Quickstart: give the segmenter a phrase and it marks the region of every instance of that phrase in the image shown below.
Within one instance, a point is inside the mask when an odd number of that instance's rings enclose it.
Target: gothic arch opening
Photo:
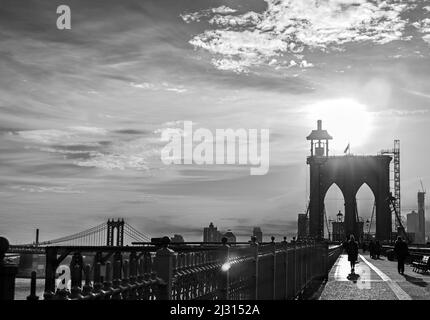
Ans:
[[[357,191],[356,196],[358,219],[359,225],[358,223],[360,237],[359,241],[367,240],[375,234],[376,230],[376,213],[375,198],[374,194],[372,190],[367,183],[363,183]]]
[[[343,221],[343,218],[345,206],[345,201],[344,196],[341,190],[337,184],[333,183],[328,189],[325,194],[324,201],[325,216],[324,221],[324,238],[332,240],[336,240],[339,238],[344,238],[343,232],[343,228],[336,224],[336,222],[340,222]],[[339,213],[342,215],[340,217]]]

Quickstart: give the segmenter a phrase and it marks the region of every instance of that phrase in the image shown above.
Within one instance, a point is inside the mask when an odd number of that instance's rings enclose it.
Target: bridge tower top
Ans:
[[[124,219],[118,219],[116,222],[113,218],[112,220],[109,219],[107,223],[107,246],[123,246],[124,242],[124,226],[125,224]],[[116,231],[116,244],[114,243],[115,233],[115,229]]]
[[[324,156],[328,157],[329,147],[328,139],[329,140],[333,140],[332,136],[328,134],[327,130],[323,130],[322,127],[322,120],[318,120],[317,123],[317,130],[312,130],[312,132],[308,135],[306,139],[311,141],[311,157],[315,156],[319,157],[323,157]]]

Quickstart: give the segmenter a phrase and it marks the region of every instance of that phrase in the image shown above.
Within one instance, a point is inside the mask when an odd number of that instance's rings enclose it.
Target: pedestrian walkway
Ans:
[[[360,254],[358,263],[355,268],[355,275],[350,274],[350,265],[346,254],[342,254],[336,262],[330,272],[328,281],[320,297],[321,300],[422,300],[420,299],[430,300],[430,274],[423,275],[413,272],[409,265],[405,265],[405,275],[397,274],[397,261],[388,261],[385,256],[375,260],[370,258],[368,254]]]

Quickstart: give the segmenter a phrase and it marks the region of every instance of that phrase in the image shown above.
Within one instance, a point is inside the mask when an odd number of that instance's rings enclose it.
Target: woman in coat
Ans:
[[[355,271],[355,263],[357,262],[358,258],[358,245],[353,235],[351,235],[348,244],[348,251],[347,249],[348,256],[348,260],[350,263],[351,269],[351,273],[354,273]]]

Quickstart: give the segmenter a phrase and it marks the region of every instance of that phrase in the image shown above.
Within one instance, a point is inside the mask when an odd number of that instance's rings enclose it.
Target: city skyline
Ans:
[[[14,1],[4,0],[0,9],[0,233],[13,243],[33,241],[35,228],[40,228],[42,241],[84,230],[111,218],[124,218],[141,231],[152,236],[180,234],[190,241],[200,239],[202,227],[210,221],[233,230],[240,241],[255,226],[261,226],[265,236],[290,237],[297,231],[297,214],[305,212],[309,193],[306,159],[310,151],[306,137],[320,118],[333,139],[329,154],[341,156],[348,143],[352,154],[376,154],[382,149],[392,148],[394,138],[401,141],[402,214],[416,210],[416,192],[430,182],[429,147],[430,57],[429,53],[430,7],[425,1],[406,1],[326,0],[323,7],[316,1],[176,1],[67,1],[72,13],[72,30],[58,30],[55,25],[57,1],[27,0],[25,6]],[[186,120],[214,131],[219,128],[270,129],[270,171],[264,176],[250,176],[248,167],[232,165],[209,166],[193,165],[166,166],[160,160],[162,129],[182,127]],[[343,204],[338,192],[331,190],[327,196],[328,215],[334,217]],[[365,186],[358,206],[362,217],[369,216],[373,200]],[[308,24],[297,22],[299,17],[306,19]]]

